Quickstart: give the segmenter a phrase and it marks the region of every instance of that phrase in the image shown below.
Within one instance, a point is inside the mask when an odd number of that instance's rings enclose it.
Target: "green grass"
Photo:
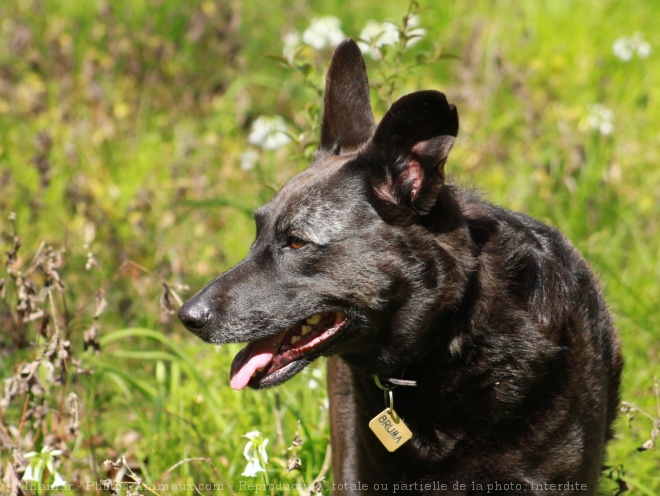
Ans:
[[[318,131],[319,90],[331,51],[303,50],[297,60],[306,78],[268,56],[282,54],[282,34],[292,29],[305,30],[313,16],[338,15],[345,33],[356,38],[368,19],[400,21],[406,6],[357,0],[276,2],[74,1],[46,2],[10,0],[0,3],[0,223],[4,252],[11,250],[12,210],[22,245],[13,266],[35,285],[34,306],[49,317],[22,324],[16,280],[9,274],[0,306],[0,372],[9,379],[22,364],[33,362],[57,332],[72,342],[68,357],[47,359],[64,376],[56,381],[42,363],[26,391],[19,391],[0,413],[0,451],[5,472],[13,455],[52,446],[64,450],[55,465],[66,481],[81,483],[116,477],[117,470],[102,463],[125,454],[131,469],[150,483],[218,483],[250,495],[242,484],[261,480],[243,477],[245,433],[257,429],[269,438],[269,481],[312,482],[322,469],[328,441],[328,417],[321,362],[275,391],[233,391],[228,386],[229,363],[239,347],[214,348],[196,341],[160,305],[163,280],[183,299],[246,255],[255,232],[249,212],[268,199],[282,182],[305,166]],[[420,13],[427,37],[406,52],[400,62],[368,60],[371,81],[382,89],[373,92],[376,114],[383,115],[389,99],[417,89],[441,88],[459,108],[462,127],[447,168],[458,183],[479,187],[495,203],[530,214],[562,229],[599,274],[622,337],[626,362],[622,397],[658,419],[660,414],[652,388],[660,368],[660,236],[660,34],[657,30],[660,3],[644,0],[631,7],[618,1],[476,2],[422,2]],[[636,451],[650,436],[652,421],[639,412],[629,427],[623,415],[607,459],[635,494],[660,494],[659,450]],[[240,163],[252,121],[263,115],[283,115],[296,138],[294,145],[272,152],[261,152],[256,168],[242,171]],[[611,51],[615,40],[641,31],[653,49],[648,58],[622,62]],[[60,291],[44,265],[28,269],[42,242],[64,252],[56,270],[65,285]],[[595,103],[613,110],[613,132],[606,136],[589,127],[588,114]],[[284,470],[299,419],[302,423],[301,474],[292,476]],[[83,351],[83,335],[95,323],[102,352]],[[443,58],[410,70],[398,70],[437,48]],[[80,429],[66,426],[75,417],[67,398],[73,391],[79,398]],[[103,289],[107,306],[97,313],[97,290]],[[384,89],[393,73],[397,74],[393,96]],[[605,480],[603,493],[614,494],[615,482]],[[211,494],[187,487],[176,494]],[[99,265],[86,270],[90,252]],[[74,358],[90,372],[77,374]],[[48,405],[42,416],[33,408]]]

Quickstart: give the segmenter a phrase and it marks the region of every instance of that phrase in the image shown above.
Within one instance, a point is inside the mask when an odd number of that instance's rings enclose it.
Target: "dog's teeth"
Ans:
[[[301,337],[296,335],[291,338],[291,344],[294,344],[301,340]]]
[[[311,325],[315,325],[319,323],[322,317],[320,313],[318,313],[314,315],[308,318],[307,318],[306,322]]]
[[[303,325],[301,329],[301,335],[303,336],[311,332],[312,328],[311,326]],[[309,322],[310,318],[306,321]],[[293,340],[292,341],[293,343]]]

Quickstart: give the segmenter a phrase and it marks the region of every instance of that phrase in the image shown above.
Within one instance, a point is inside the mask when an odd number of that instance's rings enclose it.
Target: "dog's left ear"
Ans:
[[[458,132],[458,116],[456,107],[448,102],[444,94],[436,91],[421,91],[403,97],[396,102],[383,118],[369,144],[360,155],[370,164],[370,180],[376,197],[388,204],[409,207],[422,214],[427,213],[435,203],[438,194],[444,182],[444,165]]]

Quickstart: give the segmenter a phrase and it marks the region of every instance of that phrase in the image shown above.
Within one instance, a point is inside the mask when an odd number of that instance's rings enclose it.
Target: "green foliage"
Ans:
[[[447,167],[459,183],[475,185],[498,204],[528,213],[558,227],[575,243],[600,276],[621,333],[625,353],[624,408],[616,440],[610,445],[604,494],[628,487],[631,494],[660,494],[659,451],[648,442],[658,437],[657,378],[660,374],[660,275],[660,84],[660,35],[656,27],[660,3],[642,0],[632,8],[621,2],[536,1],[412,2],[409,9],[395,3],[354,0],[244,2],[216,0],[63,1],[7,0],[0,2],[0,216],[4,273],[0,273],[0,371],[5,380],[0,407],[0,472],[6,483],[19,480],[30,463],[27,452],[54,453],[40,479],[50,481],[58,474],[84,494],[88,481],[123,481],[123,491],[209,495],[213,490],[189,484],[222,484],[227,494],[251,494],[244,484],[260,480],[245,477],[244,434],[258,429],[268,440],[268,480],[310,484],[327,474],[328,416],[321,362],[276,390],[233,392],[228,386],[229,365],[239,346],[216,348],[197,342],[172,316],[177,302],[245,256],[255,233],[250,213],[307,162],[317,143],[324,73],[333,47],[315,49],[301,42],[289,55],[283,52],[283,35],[306,30],[313,18],[338,16],[344,33],[357,39],[369,21],[392,21],[398,42],[383,45],[384,33],[363,41],[375,58],[367,57],[375,110],[380,116],[397,97],[416,89],[441,88],[459,108],[462,128]],[[270,151],[249,139],[261,116],[282,116],[290,144]],[[622,60],[613,49],[615,40],[641,32],[652,52]],[[180,484],[176,491],[158,490],[153,484]]]

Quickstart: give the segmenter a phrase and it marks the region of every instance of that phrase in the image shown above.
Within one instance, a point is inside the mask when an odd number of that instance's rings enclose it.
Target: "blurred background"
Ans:
[[[493,203],[529,214],[561,229],[597,271],[621,334],[626,362],[617,439],[610,445],[602,494],[660,495],[660,384],[660,223],[660,4],[654,0],[581,2],[569,1],[376,2],[365,0],[282,1],[68,0],[3,0],[0,4],[0,372],[0,494],[12,494],[12,486],[47,494],[27,482],[74,485],[51,493],[110,494],[100,481],[115,481],[114,491],[162,494],[252,494],[246,483],[284,483],[269,494],[304,494],[329,488],[327,400],[322,360],[275,391],[232,391],[228,386],[229,363],[239,347],[204,345],[186,332],[173,316],[181,301],[246,255],[255,233],[251,213],[289,177],[306,167],[318,137],[324,74],[334,46],[345,37],[359,39],[367,60],[376,119],[400,96],[418,89],[440,89],[459,107],[461,130],[446,169],[456,183],[480,189]],[[317,487],[292,487],[323,480]]]

